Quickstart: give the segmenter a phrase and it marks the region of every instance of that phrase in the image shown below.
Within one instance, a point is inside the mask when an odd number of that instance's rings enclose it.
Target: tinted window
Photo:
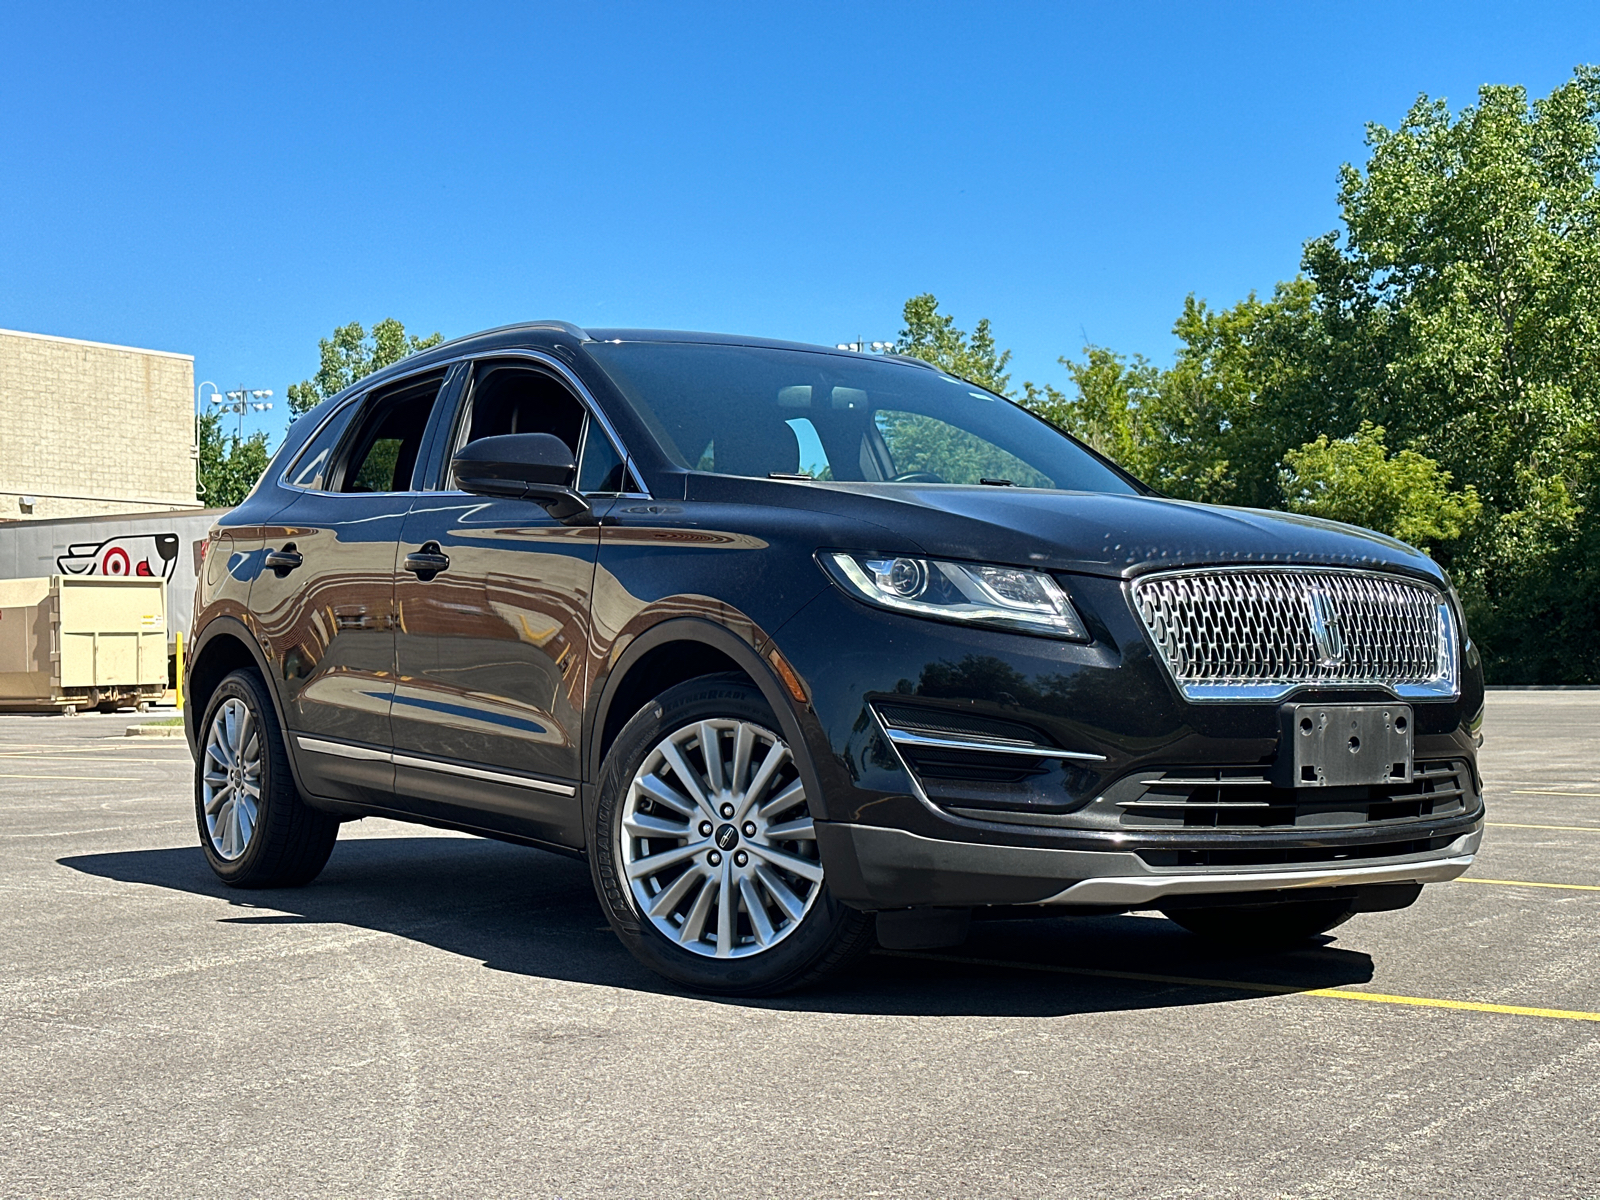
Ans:
[[[761,476],[803,473],[837,481],[971,484],[1004,480],[1019,486],[1131,494],[1138,489],[1076,442],[1014,404],[943,372],[895,361],[785,349],[688,343],[592,342],[583,346],[625,394],[670,457],[683,467],[722,474]]]
[[[544,371],[522,364],[487,362],[475,363],[451,445],[456,451],[472,440],[515,433],[548,433],[561,438],[577,459],[587,414],[583,405],[561,381]]]
[[[585,494],[622,492],[626,489],[624,485],[624,465],[621,458],[597,422],[591,420],[586,429],[577,490]]]
[[[353,403],[342,406],[324,425],[301,452],[289,474],[287,481],[293,486],[315,490],[328,490],[337,449],[343,436],[361,405]]]
[[[375,395],[364,404],[345,462],[339,490],[344,492],[373,493],[410,490],[414,469],[432,407],[444,377],[440,375],[404,384],[394,390]]]
[[[516,433],[550,433],[561,438],[576,456],[585,414],[583,406],[562,383],[544,372],[520,366],[481,364],[475,369],[470,395],[467,442],[485,437]]]

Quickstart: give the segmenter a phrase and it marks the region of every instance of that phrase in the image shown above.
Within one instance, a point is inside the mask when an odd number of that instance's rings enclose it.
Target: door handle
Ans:
[[[424,544],[418,551],[407,554],[403,561],[403,569],[416,575],[420,581],[427,582],[448,568],[450,561],[437,542],[430,542]]]
[[[265,555],[264,563],[267,568],[273,570],[278,578],[283,578],[290,572],[303,564],[303,555],[299,553],[293,543],[288,543],[280,550],[271,550]]]

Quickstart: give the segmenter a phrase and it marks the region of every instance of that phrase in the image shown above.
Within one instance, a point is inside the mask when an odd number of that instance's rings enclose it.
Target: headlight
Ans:
[[[819,554],[819,561],[835,581],[854,597],[883,608],[924,617],[960,623],[989,626],[1083,642],[1091,638],[1061,587],[1047,574],[1014,567],[961,563],[906,556],[892,557],[829,551]]]

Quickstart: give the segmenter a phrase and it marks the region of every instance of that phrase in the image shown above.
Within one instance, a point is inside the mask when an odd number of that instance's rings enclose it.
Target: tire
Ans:
[[[1281,901],[1258,905],[1241,905],[1163,910],[1164,915],[1190,932],[1213,942],[1239,949],[1267,950],[1291,947],[1341,925],[1356,913],[1350,900],[1327,901]]]
[[[195,773],[196,816],[202,849],[211,868],[224,883],[240,888],[268,888],[306,885],[319,874],[331,854],[338,832],[339,820],[305,805],[295,786],[278,721],[262,680],[253,671],[237,670],[226,677],[211,696],[200,729],[200,750]],[[244,760],[237,771],[227,760],[235,742],[243,742]]]
[[[641,963],[670,980],[695,991],[730,996],[772,995],[814,984],[869,950],[875,940],[872,918],[836,902],[827,887],[798,765],[771,708],[756,687],[741,676],[707,676],[671,688],[634,715],[617,737],[604,762],[589,857],[596,890],[614,932]],[[707,738],[718,747],[714,772],[700,749]]]

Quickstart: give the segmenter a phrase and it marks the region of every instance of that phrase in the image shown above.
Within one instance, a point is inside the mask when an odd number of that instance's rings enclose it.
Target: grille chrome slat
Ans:
[[[1399,825],[1460,812],[1472,796],[1468,764],[1459,760],[1430,760],[1417,764],[1416,782],[1351,786],[1330,798],[1326,789],[1278,788],[1264,796],[1247,772],[1201,771],[1180,767],[1136,784],[1146,790],[1137,794],[1108,794],[1101,801],[1119,811],[1118,822],[1124,828],[1334,829],[1376,825]]]
[[[1430,585],[1393,575],[1336,568],[1246,568],[1172,571],[1139,579],[1131,585],[1132,601],[1159,657],[1186,698],[1195,701],[1272,700],[1305,686],[1381,687],[1403,699],[1454,696],[1457,690],[1454,624],[1448,600]]]

